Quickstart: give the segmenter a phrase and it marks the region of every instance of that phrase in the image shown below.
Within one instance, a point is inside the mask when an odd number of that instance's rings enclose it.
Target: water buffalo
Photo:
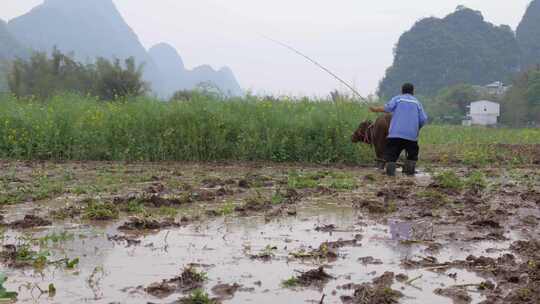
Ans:
[[[367,120],[361,123],[358,128],[353,134],[351,138],[352,142],[355,143],[362,142],[374,146],[375,151],[377,160],[382,168],[384,165],[384,150],[387,142],[387,138],[390,126],[392,115],[390,114],[385,114],[378,117],[374,123],[371,120]]]

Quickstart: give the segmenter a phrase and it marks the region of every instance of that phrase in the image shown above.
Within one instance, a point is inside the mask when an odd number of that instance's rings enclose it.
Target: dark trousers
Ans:
[[[417,142],[399,138],[388,138],[387,143],[385,148],[384,157],[386,162],[396,162],[404,149],[406,152],[407,160],[414,161],[418,160],[419,151],[419,147]]]

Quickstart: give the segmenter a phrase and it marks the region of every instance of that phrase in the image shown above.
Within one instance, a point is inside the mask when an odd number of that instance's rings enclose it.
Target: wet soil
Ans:
[[[115,303],[183,303],[197,289],[203,290],[216,303],[517,303],[540,303],[540,176],[538,168],[435,168],[414,178],[404,177],[388,178],[372,168],[305,167],[269,164],[166,164],[3,162],[0,167],[10,174],[0,191],[14,201],[0,206],[0,271],[8,276],[7,289],[19,291],[19,303]],[[452,169],[464,182],[473,171],[480,170],[486,177],[486,188],[465,184],[459,190],[440,187],[431,176]],[[37,175],[49,186],[39,189],[39,195],[19,195],[16,189],[28,189]],[[308,180],[302,187],[292,188],[292,175]],[[293,276],[299,283],[296,288],[285,288],[283,282]],[[57,288],[54,296],[40,292],[52,283]]]

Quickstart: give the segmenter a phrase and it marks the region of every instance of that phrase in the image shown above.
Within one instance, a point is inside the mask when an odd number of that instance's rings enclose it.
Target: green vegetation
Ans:
[[[319,180],[321,177],[315,174],[300,174],[296,172],[291,172],[288,176],[288,187],[294,189],[314,188],[318,186],[319,184]]]
[[[189,277],[192,281],[197,282],[203,282],[208,280],[208,275],[207,273],[202,271],[198,271],[195,267],[186,267],[183,272],[183,276]]]
[[[72,260],[66,259],[65,264],[66,268],[69,269],[74,269],[79,263],[79,258],[76,258]]]
[[[50,297],[54,297],[56,294],[56,288],[53,283],[50,283],[48,286],[48,293]]]
[[[502,119],[504,123],[523,126],[533,122],[540,123],[540,66],[536,66],[519,74],[519,75],[514,78],[513,84],[502,101],[501,105]]]
[[[419,199],[423,200],[429,204],[427,205],[433,208],[438,208],[446,205],[449,201],[448,197],[445,194],[438,191],[429,189],[430,190],[427,190],[421,191],[416,194]]]
[[[12,292],[7,290],[3,285],[7,281],[7,277],[4,273],[0,273],[0,301],[9,300],[13,300],[17,298],[18,294],[17,292]]]
[[[177,216],[179,212],[179,210],[178,209],[173,207],[162,206],[152,211],[152,214],[154,214],[158,216],[160,216],[172,218]]]
[[[37,239],[38,243],[42,246],[46,246],[50,243],[57,244],[62,242],[69,241],[74,239],[74,235],[65,231],[64,231],[60,233],[53,232],[41,238]]]
[[[487,186],[487,180],[485,175],[480,171],[474,171],[469,174],[466,178],[462,178],[457,175],[454,171],[446,170],[434,176],[436,183],[441,187],[447,189],[462,190],[460,189],[467,188],[473,190],[479,191],[484,190]],[[434,191],[428,191],[418,194],[425,198],[438,199],[438,195],[443,195]]]
[[[277,249],[277,247],[272,245],[268,245],[259,252],[259,253],[251,255],[250,257],[253,259],[268,260],[273,259],[271,258],[275,257],[275,252]]]
[[[434,176],[434,178],[437,184],[441,187],[447,189],[451,189],[458,190],[462,189],[464,185],[464,181],[453,171],[449,170],[446,170]]]
[[[271,203],[274,205],[278,205],[283,203],[286,199],[284,195],[282,194],[280,190],[278,190],[272,195],[271,199]]]
[[[366,106],[355,102],[341,101],[335,103],[304,99],[292,100],[267,101],[254,97],[231,99],[226,101],[199,96],[191,101],[177,102],[166,102],[145,98],[141,98],[119,102],[99,102],[93,98],[74,95],[59,95],[44,102],[34,99],[0,98],[0,157],[19,159],[158,161],[163,160],[204,161],[225,160],[330,163],[362,163],[373,162],[373,149],[367,145],[350,143],[350,136],[361,120],[375,116],[368,113]],[[438,162],[475,162],[485,163],[508,160],[513,154],[497,144],[536,144],[540,135],[540,129],[492,129],[437,125],[428,125],[421,134],[423,160],[436,157]],[[98,193],[120,182],[117,175],[103,173],[93,185],[72,189],[77,193]],[[315,187],[319,184],[315,176],[309,176],[291,174],[289,181],[291,188]],[[42,190],[45,196],[54,193],[66,182],[62,180],[50,182],[43,180]],[[22,191],[0,192],[3,201],[16,200]],[[518,162],[525,163],[532,161],[529,154],[519,154]]]
[[[125,206],[125,211],[129,213],[136,214],[145,214],[146,211],[144,205],[141,201],[137,200],[132,200],[134,201],[129,201],[126,207]]]
[[[468,188],[476,190],[484,190],[488,185],[487,180],[485,174],[480,171],[473,171],[468,177],[465,181],[465,184]]]
[[[230,201],[226,201],[225,203],[221,205],[218,209],[218,213],[223,216],[232,214],[235,210],[235,206],[234,202]]]
[[[41,251],[39,252],[32,250],[30,244],[23,244],[17,248],[15,259],[16,262],[18,263],[30,265],[37,269],[42,269],[49,263],[48,258],[50,254],[48,251]]]
[[[433,122],[460,124],[468,111],[467,107],[472,102],[482,99],[495,100],[490,96],[483,96],[471,85],[460,84],[446,87],[439,91],[437,95],[431,98],[421,98],[422,101]]]
[[[196,289],[191,295],[185,298],[180,299],[180,303],[185,304],[217,304],[217,302],[209,297],[209,295],[202,290],[200,289]]]
[[[358,186],[355,180],[351,178],[343,178],[341,179],[335,179],[331,180],[329,187],[333,189],[340,190],[351,190],[357,188]]]
[[[83,211],[83,218],[91,220],[105,220],[116,219],[119,215],[119,211],[117,207],[111,203],[107,203],[90,201]]]
[[[288,288],[292,288],[297,286],[300,285],[300,280],[295,276],[293,276],[288,279],[283,281],[282,284],[283,287]]]

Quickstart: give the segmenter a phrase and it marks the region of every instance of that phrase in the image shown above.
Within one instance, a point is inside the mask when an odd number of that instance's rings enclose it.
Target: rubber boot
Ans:
[[[406,175],[410,176],[414,176],[416,172],[416,161],[413,161],[407,160],[404,165],[403,171]]]
[[[394,162],[390,162],[386,163],[386,175],[391,176],[395,176],[396,174],[396,163]]]

